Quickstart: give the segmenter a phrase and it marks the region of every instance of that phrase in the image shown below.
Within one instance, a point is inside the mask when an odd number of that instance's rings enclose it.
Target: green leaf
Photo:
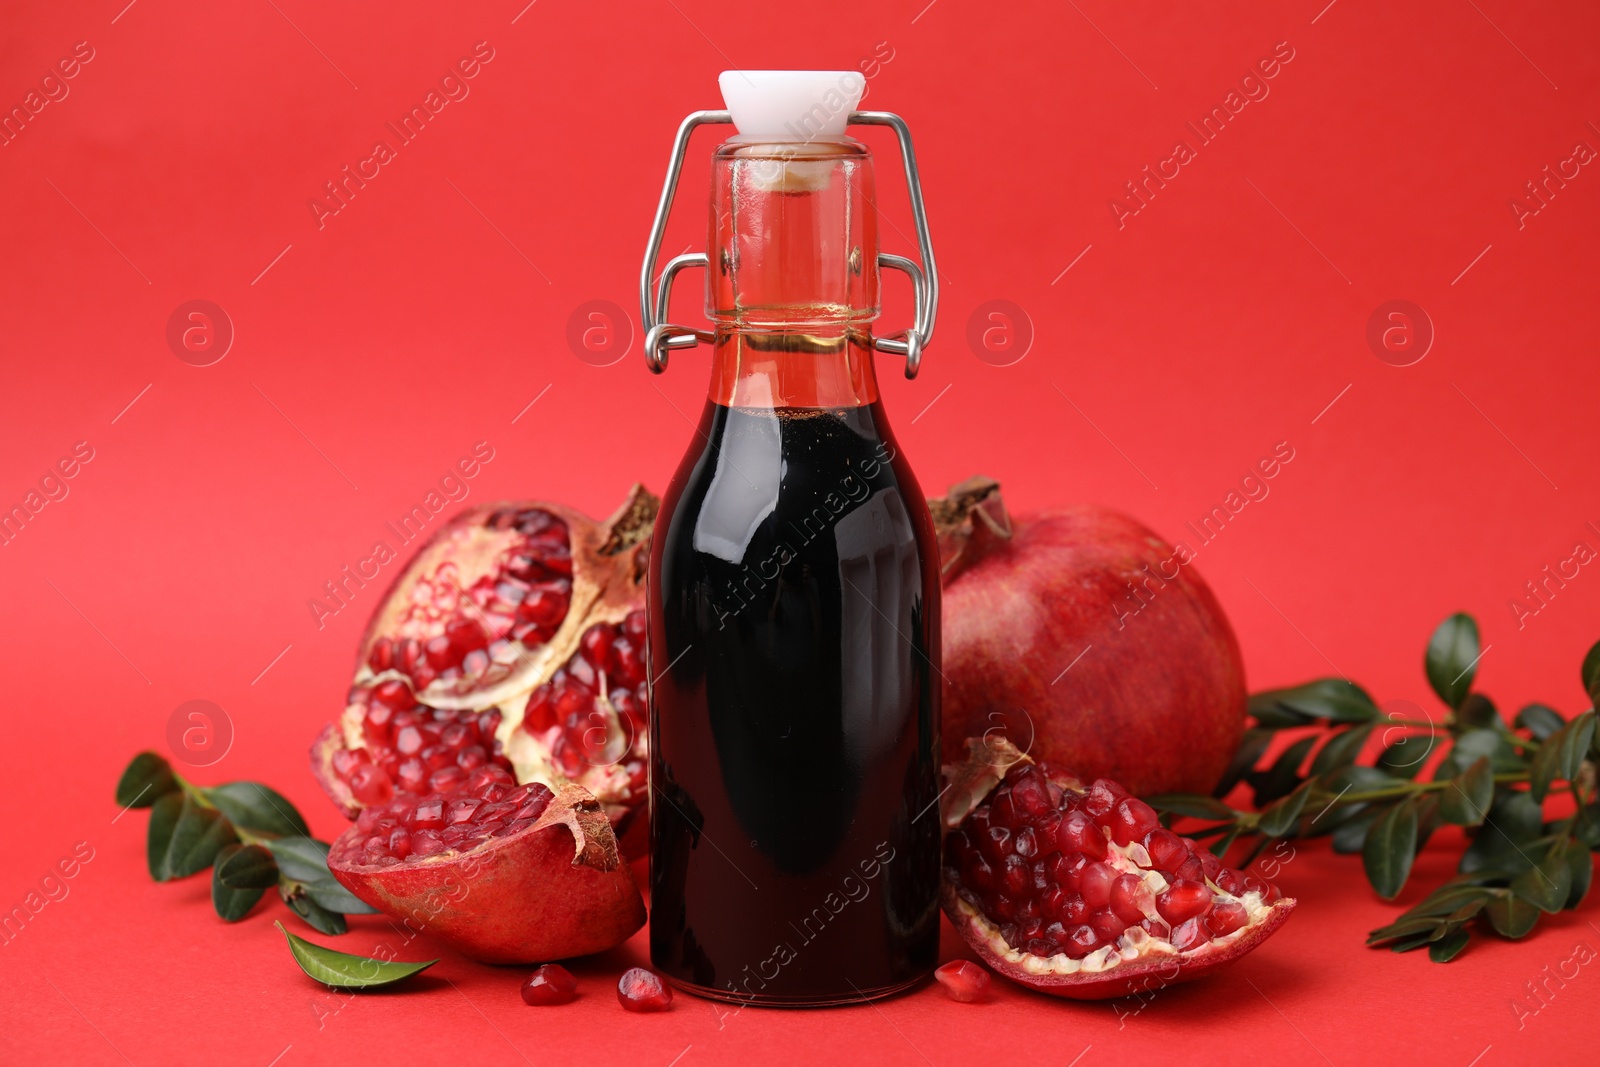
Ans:
[[[1229,849],[1242,832],[1242,828],[1236,825],[1216,841],[1212,843],[1209,849],[1213,854],[1219,858],[1225,857]]]
[[[1153,807],[1159,812],[1193,818],[1223,820],[1232,821],[1236,816],[1234,810],[1220,801],[1213,798],[1194,794],[1163,794],[1144,798]]]
[[[1415,854],[1418,826],[1416,806],[1409,800],[1402,800],[1384,811],[1377,819],[1368,834],[1363,849],[1363,861],[1368,880],[1379,895],[1385,899],[1393,899],[1403,887],[1409,875]]]
[[[208,800],[224,813],[235,826],[258,836],[284,837],[289,836],[309,836],[309,830],[303,818],[291,803],[279,793],[260,783],[241,781],[220,785],[203,791]]]
[[[1413,780],[1422,768],[1435,746],[1435,738],[1432,734],[1414,733],[1403,736],[1384,749],[1375,760],[1376,767],[1391,774]]]
[[[1485,908],[1484,912],[1496,932],[1510,939],[1519,939],[1527,935],[1537,923],[1540,915],[1539,909],[1510,893],[1496,896]]]
[[[228,820],[217,810],[205,807],[186,795],[168,845],[165,863],[165,880],[174,880],[192,875],[211,866],[223,847],[238,840],[237,835]]]
[[[290,933],[279,922],[275,924],[285,936],[296,962],[309,977],[327,986],[346,989],[374,989],[386,987],[423,971],[437,963],[438,959],[418,962],[386,961],[341,952],[317,945]]]
[[[231,846],[219,854],[216,865],[217,877],[221,884],[234,889],[267,889],[278,884],[280,875],[278,866],[272,852],[259,845],[251,844],[236,848]]]
[[[1530,792],[1536,800],[1543,800],[1554,780],[1572,781],[1577,778],[1594,739],[1596,718],[1594,711],[1586,711],[1561,727],[1544,741],[1530,764]]]
[[[1586,693],[1594,705],[1600,706],[1600,642],[1596,642],[1588,651],[1584,658],[1581,668],[1581,679]]]
[[[1494,790],[1493,772],[1489,758],[1484,755],[1451,780],[1449,785],[1439,795],[1439,816],[1444,822],[1464,826],[1476,826],[1482,823],[1493,800]]]
[[[1519,711],[1514,724],[1529,730],[1534,739],[1543,741],[1565,725],[1565,721],[1559,713],[1544,705],[1534,703],[1526,706]]]
[[[1463,855],[1458,869],[1464,873],[1487,869],[1505,871],[1515,875],[1533,866],[1530,850],[1543,831],[1542,807],[1524,791],[1498,790],[1483,825]]]
[[[244,846],[233,844],[227,846],[220,852],[213,872],[212,901],[217,914],[226,922],[236,922],[244,918],[265,893],[264,887],[238,888],[227,885],[222,879],[222,871],[232,857]]]
[[[1569,735],[1560,746],[1561,753],[1560,778],[1569,781],[1578,780],[1584,762],[1596,738],[1596,714],[1592,709],[1577,716],[1568,726]]]
[[[1443,935],[1444,931],[1442,927],[1427,933],[1396,941],[1389,946],[1392,951],[1398,953],[1408,952],[1429,945]]]
[[[1369,935],[1367,941],[1369,945],[1377,944],[1387,941],[1421,935],[1431,940],[1445,924],[1441,918],[1430,916],[1401,917],[1392,923],[1374,930]]]
[[[1369,809],[1335,827],[1331,836],[1331,843],[1334,852],[1341,854],[1353,854],[1362,851],[1368,834],[1373,823],[1382,812],[1378,809]]]
[[[1299,686],[1262,692],[1251,696],[1247,710],[1264,726],[1287,727],[1306,724],[1315,720],[1343,723],[1367,722],[1377,718],[1380,713],[1370,696],[1360,687],[1342,679],[1324,678]]]
[[[1494,891],[1477,886],[1448,884],[1435,890],[1426,898],[1404,913],[1401,918],[1423,917],[1444,918],[1452,921],[1469,917],[1494,897]],[[1463,909],[1473,909],[1462,915]]]
[[[1312,763],[1311,770],[1312,775],[1322,774],[1353,764],[1360,755],[1364,745],[1374,729],[1375,724],[1369,723],[1332,733],[1321,747]]]
[[[340,883],[331,880],[324,883],[304,883],[304,891],[307,896],[328,911],[344,915],[356,915],[377,914],[377,910],[353,895]]]
[[[280,895],[286,904],[313,928],[319,932],[330,935],[342,935],[348,931],[348,924],[342,915],[327,910],[306,894],[303,886],[298,883],[286,882],[280,884]]]
[[[1283,837],[1289,835],[1296,826],[1315,784],[1316,779],[1308,779],[1287,796],[1273,803],[1261,813],[1257,826],[1261,833],[1271,837]]]
[[[1575,908],[1585,899],[1592,883],[1594,861],[1589,849],[1580,842],[1569,840],[1562,843],[1562,853],[1568,865],[1571,881],[1571,888],[1565,907],[1569,909]]]
[[[1425,671],[1432,690],[1452,709],[1460,708],[1471,688],[1480,651],[1478,627],[1474,619],[1465,613],[1457,613],[1444,620],[1432,634],[1425,655]]]
[[[1512,880],[1510,888],[1517,897],[1530,903],[1547,913],[1556,913],[1565,907],[1572,889],[1572,875],[1564,856],[1557,847],[1535,865]]]
[[[1359,765],[1352,765],[1340,769],[1322,778],[1322,789],[1336,795],[1346,792],[1364,792],[1392,787],[1404,784],[1404,779],[1396,778],[1376,768]]]
[[[1273,731],[1259,728],[1250,728],[1245,731],[1228,767],[1213,791],[1213,796],[1220,798],[1227,795],[1259,761],[1273,737]]]
[[[1524,770],[1527,761],[1515,751],[1507,734],[1497,729],[1474,729],[1460,733],[1448,754],[1434,770],[1433,779],[1438,782],[1454,778],[1479,758],[1487,756],[1495,773],[1510,773]]]
[[[150,874],[157,881],[167,881],[167,856],[174,829],[187,800],[181,792],[163,794],[153,805],[147,831],[147,861]]]
[[[374,914],[375,910],[348,892],[329,872],[326,859],[329,848],[327,843],[308,837],[286,837],[270,841],[266,845],[276,860],[286,888],[314,904],[320,909],[337,915],[354,914]]]
[[[168,761],[157,753],[145,750],[135,756],[123,773],[116,787],[115,798],[117,804],[124,808],[149,808],[161,797],[178,789],[179,785]]]
[[[315,882],[330,878],[326,859],[330,846],[326,843],[307,836],[290,836],[267,842],[265,846],[273,854],[284,878],[299,882]]]
[[[1500,728],[1501,721],[1495,705],[1488,697],[1474,692],[1467,695],[1454,717],[1455,724],[1463,728]]]
[[[1458,927],[1431,945],[1429,949],[1429,959],[1436,963],[1447,963],[1456,957],[1466,947],[1471,937],[1465,928]]]
[[[1303,763],[1318,739],[1315,734],[1298,740],[1282,752],[1267,772],[1253,772],[1246,776],[1254,789],[1254,803],[1259,808],[1263,808],[1275,800],[1293,791],[1300,783],[1299,768]]]

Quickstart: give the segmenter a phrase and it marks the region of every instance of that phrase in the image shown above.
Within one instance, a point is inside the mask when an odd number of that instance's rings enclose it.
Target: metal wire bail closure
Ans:
[[[653,224],[640,276],[640,305],[646,362],[653,374],[665,371],[670,351],[712,341],[711,331],[666,323],[673,280],[682,268],[708,266],[707,253],[687,253],[673,258],[662,270],[657,291],[655,270],[687,148],[693,130],[700,125],[732,124],[731,112],[707,110],[691,113],[678,128],[662,193]],[[904,165],[919,248],[919,262],[889,253],[878,254],[878,267],[900,270],[911,278],[915,296],[914,324],[909,330],[872,340],[875,350],[906,357],[905,376],[913,380],[919,371],[922,355],[932,339],[938,304],[938,278],[909,127],[902,118],[892,112],[851,112],[848,124],[886,126],[895,130]]]

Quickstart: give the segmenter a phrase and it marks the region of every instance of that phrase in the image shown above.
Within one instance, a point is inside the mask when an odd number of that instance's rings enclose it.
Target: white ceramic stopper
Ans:
[[[854,111],[864,92],[866,78],[858,71],[729,70],[719,75],[719,84],[726,107],[739,134],[754,139],[798,143],[840,139],[846,135],[849,115]]]

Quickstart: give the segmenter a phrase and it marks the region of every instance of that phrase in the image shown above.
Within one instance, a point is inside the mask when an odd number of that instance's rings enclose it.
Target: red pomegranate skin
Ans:
[[[1243,731],[1247,694],[1239,644],[1218,602],[1193,567],[1191,550],[1173,547],[1130,517],[1092,504],[1058,508],[1015,521],[1010,539],[988,539],[944,587],[944,761],[962,760],[965,739],[999,732],[1031,756],[1089,780],[1104,777],[1120,781],[1133,795],[1211,791],[1226,768]]]

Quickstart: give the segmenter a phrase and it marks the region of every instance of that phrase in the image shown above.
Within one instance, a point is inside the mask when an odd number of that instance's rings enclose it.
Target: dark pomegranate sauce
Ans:
[[[897,450],[877,400],[854,407],[738,407],[712,400],[664,503],[652,555],[652,893],[651,948],[654,965],[676,983],[706,995],[757,1003],[827,1004],[885,995],[924,977],[936,962],[939,846],[937,745],[938,557],[924,496]]]

